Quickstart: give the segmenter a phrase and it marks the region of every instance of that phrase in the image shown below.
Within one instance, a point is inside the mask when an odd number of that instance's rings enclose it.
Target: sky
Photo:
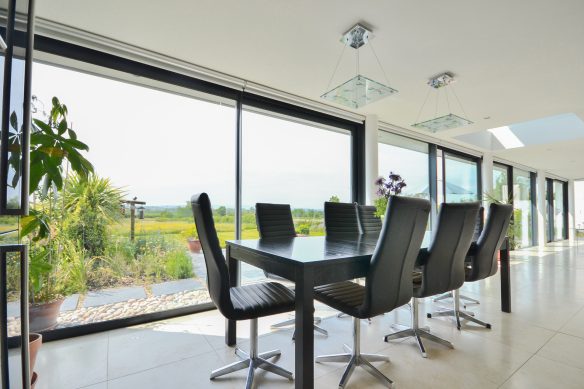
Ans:
[[[33,69],[33,92],[49,112],[52,97],[56,96],[68,107],[69,121],[81,140],[91,147],[86,157],[94,164],[97,175],[110,178],[114,184],[126,190],[129,198],[135,196],[151,205],[184,205],[192,194],[204,191],[209,194],[214,206],[223,205],[233,208],[235,199],[235,108],[217,104],[35,62]],[[295,208],[322,208],[324,202],[334,195],[350,202],[350,177],[351,135],[317,128],[245,111],[243,118],[243,206],[248,207],[260,201],[289,203]]]

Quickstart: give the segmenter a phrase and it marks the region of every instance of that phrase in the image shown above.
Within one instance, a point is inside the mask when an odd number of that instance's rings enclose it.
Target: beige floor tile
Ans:
[[[584,370],[576,368],[538,356],[537,355],[532,358],[513,375],[500,389],[547,389],[551,388],[574,389],[580,389],[584,387]]]
[[[214,351],[203,335],[192,332],[177,330],[175,325],[169,329],[162,325],[149,328],[132,327],[111,332],[109,340],[108,379],[112,379],[149,369],[154,367],[198,355]]]
[[[536,355],[549,359],[577,368],[584,369],[584,358],[581,357],[584,355],[584,339],[565,334],[557,333]]]

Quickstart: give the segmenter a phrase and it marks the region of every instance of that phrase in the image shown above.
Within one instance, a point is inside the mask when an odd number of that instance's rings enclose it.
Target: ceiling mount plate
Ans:
[[[372,35],[372,32],[364,26],[360,24],[356,24],[356,25],[342,35],[341,42],[355,49],[357,49],[367,44]]]
[[[454,82],[455,80],[453,74],[449,72],[445,72],[433,77],[428,80],[427,84],[431,87],[435,89],[440,89],[438,88],[444,87]]]

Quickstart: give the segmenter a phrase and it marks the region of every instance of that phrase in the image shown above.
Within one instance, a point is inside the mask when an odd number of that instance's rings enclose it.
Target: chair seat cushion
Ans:
[[[266,282],[230,288],[230,295],[234,310],[232,320],[245,320],[287,312],[289,312],[295,309],[295,299],[294,292],[282,284],[275,282]]]
[[[347,281],[319,286],[314,289],[315,299],[335,309],[354,317],[361,318],[368,318],[361,313],[361,309],[365,295],[366,290],[365,287],[354,282],[348,281]]]

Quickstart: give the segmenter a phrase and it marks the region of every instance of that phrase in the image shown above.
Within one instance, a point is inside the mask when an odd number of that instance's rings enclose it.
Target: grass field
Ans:
[[[182,241],[186,243],[187,238],[194,236],[196,231],[194,223],[191,219],[161,218],[148,218],[136,221],[135,231],[136,237],[160,234],[166,237]],[[225,240],[235,239],[235,223],[217,222],[215,225],[221,246],[225,247]],[[309,235],[313,236],[324,235],[324,231],[322,227],[322,220],[314,219],[299,219],[295,220],[297,227],[300,225],[306,225],[310,226],[310,231]],[[129,236],[130,232],[130,220],[127,218],[118,223],[114,224],[110,226],[110,230],[113,236]],[[242,239],[254,239],[259,237],[255,223],[243,223],[242,228]]]

